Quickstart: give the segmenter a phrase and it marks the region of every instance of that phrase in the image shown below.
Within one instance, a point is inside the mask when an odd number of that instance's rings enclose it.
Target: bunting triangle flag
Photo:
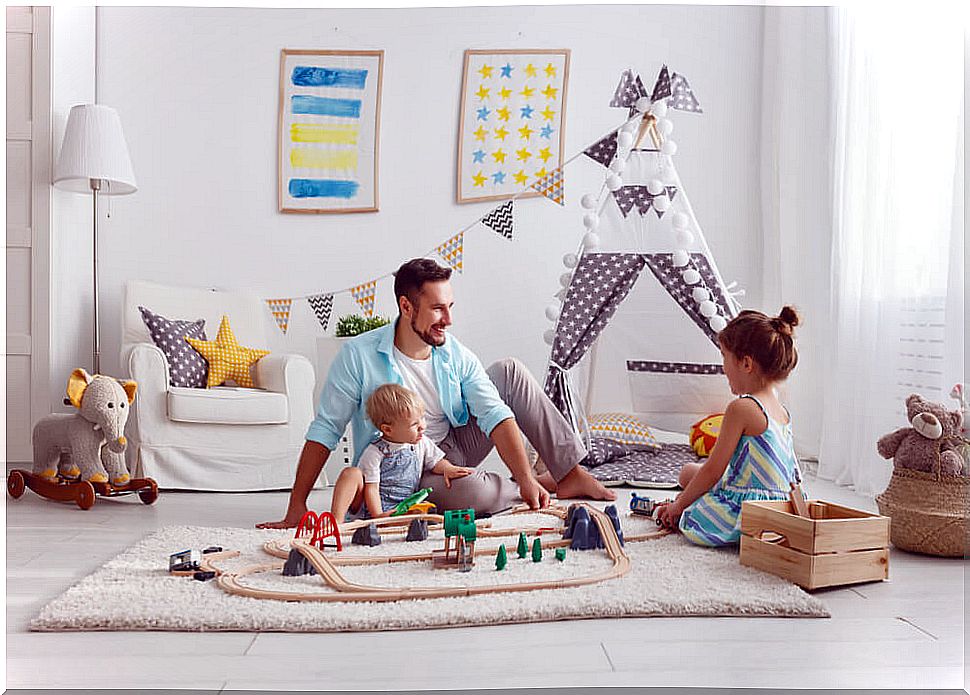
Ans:
[[[544,177],[532,184],[531,188],[539,192],[544,196],[562,206],[564,205],[563,182],[562,167],[558,167]]]
[[[646,96],[646,92],[639,75],[635,75],[631,70],[625,70],[622,75],[613,97],[610,102],[610,107],[633,107],[637,100],[642,96]]]
[[[375,280],[351,288],[351,293],[361,308],[364,314],[369,317],[373,316],[375,304],[376,284],[376,280]]]
[[[323,331],[327,330],[332,311],[333,301],[333,294],[321,294],[307,297],[308,303],[314,312],[321,326]]]
[[[484,224],[507,239],[511,240],[513,236],[513,200],[508,200],[507,202],[498,207],[480,220]]]
[[[436,247],[436,251],[448,264],[453,269],[460,273],[463,271],[463,241],[464,231],[459,233]]]
[[[289,320],[292,302],[292,298],[284,298],[280,299],[271,299],[265,300],[269,307],[275,319],[278,326],[281,330],[283,334],[286,334]]]
[[[617,144],[618,132],[614,131],[607,136],[601,139],[584,151],[585,155],[604,166],[609,166],[615,156],[617,149]]]
[[[698,113],[703,113],[702,109],[691,88],[686,78],[682,75],[674,73],[671,79],[671,83],[672,97],[669,103],[670,107],[679,110]]]
[[[671,79],[666,65],[663,65],[655,84],[651,98],[651,101],[655,102],[661,99],[671,96]]]

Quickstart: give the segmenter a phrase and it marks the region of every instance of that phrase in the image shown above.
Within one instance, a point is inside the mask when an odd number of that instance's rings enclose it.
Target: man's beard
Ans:
[[[413,331],[419,337],[428,345],[434,347],[441,347],[445,342],[445,336],[442,335],[441,339],[437,341],[431,336],[430,331],[421,331],[417,328],[416,323],[414,318],[412,318],[410,324]]]

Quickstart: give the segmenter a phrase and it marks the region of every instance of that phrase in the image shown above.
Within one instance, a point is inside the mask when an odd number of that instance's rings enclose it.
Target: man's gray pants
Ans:
[[[568,423],[523,364],[516,359],[508,358],[492,364],[486,371],[502,399],[511,409],[519,428],[538,453],[552,476],[558,483],[586,456],[585,446]],[[494,513],[520,502],[517,485],[509,475],[486,471],[478,467],[494,447],[494,442],[478,427],[476,419],[472,416],[466,425],[451,429],[439,445],[450,462],[456,465],[477,468],[472,475],[452,480],[450,488],[446,487],[443,476],[426,471],[422,477],[420,487],[433,487],[429,500],[437,506],[439,513],[446,510],[473,508],[479,513]]]

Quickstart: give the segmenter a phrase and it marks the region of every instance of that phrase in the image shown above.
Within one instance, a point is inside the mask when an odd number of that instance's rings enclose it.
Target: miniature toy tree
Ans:
[[[519,536],[517,548],[517,554],[519,558],[523,558],[527,556],[528,550],[528,546],[526,536],[523,531]]]
[[[542,558],[542,552],[541,541],[538,537],[533,541],[532,552],[532,562],[541,562]]]
[[[495,564],[497,570],[502,570],[506,567],[507,563],[507,552],[504,544],[499,547],[498,552],[496,556]]]

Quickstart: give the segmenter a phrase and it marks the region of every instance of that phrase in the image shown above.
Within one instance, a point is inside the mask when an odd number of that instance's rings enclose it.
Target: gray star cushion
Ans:
[[[628,484],[652,487],[677,487],[679,473],[685,463],[697,463],[701,461],[688,444],[674,444],[664,443],[659,451],[637,451],[615,458],[593,467],[583,464],[592,476],[607,485]]]
[[[185,337],[203,340],[207,340],[204,328],[204,318],[193,321],[168,319],[139,305],[139,310],[155,345],[161,349],[165,355],[169,366],[170,382],[172,386],[197,388],[206,388],[208,369],[208,362],[186,341]]]

